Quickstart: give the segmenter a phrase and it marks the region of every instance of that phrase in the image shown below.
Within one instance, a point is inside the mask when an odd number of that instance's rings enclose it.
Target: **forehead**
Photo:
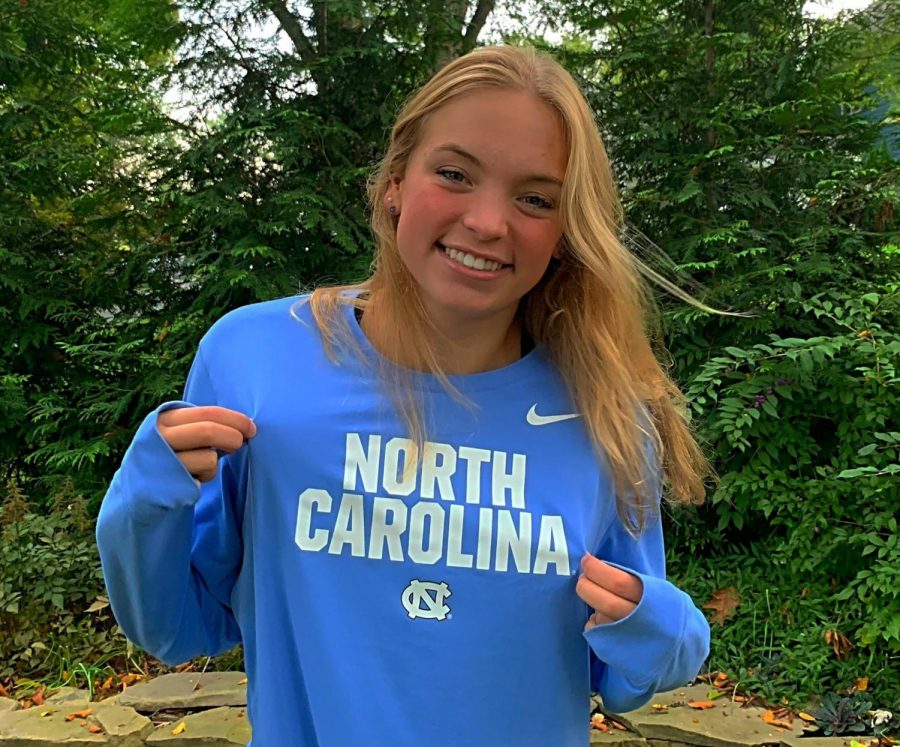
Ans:
[[[430,156],[447,144],[454,144],[477,157],[485,168],[494,168],[512,172],[542,172],[563,181],[566,163],[566,137],[561,117],[551,105],[531,93],[504,89],[482,89],[454,98],[429,116],[424,125],[417,148],[417,155]]]

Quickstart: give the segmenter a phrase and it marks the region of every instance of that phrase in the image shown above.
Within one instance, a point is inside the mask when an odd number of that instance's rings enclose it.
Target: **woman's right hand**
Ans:
[[[215,406],[202,406],[167,410],[158,415],[157,424],[159,432],[197,482],[208,482],[214,479],[217,472],[220,453],[234,453],[256,434],[256,426],[249,417],[237,411]]]

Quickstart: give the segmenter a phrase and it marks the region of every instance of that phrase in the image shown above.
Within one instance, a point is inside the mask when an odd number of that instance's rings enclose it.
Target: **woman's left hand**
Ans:
[[[640,601],[643,591],[643,585],[640,579],[634,575],[605,563],[587,552],[581,560],[582,573],[576,585],[576,594],[595,610],[584,627],[585,632],[598,625],[614,622],[625,617],[632,612]]]

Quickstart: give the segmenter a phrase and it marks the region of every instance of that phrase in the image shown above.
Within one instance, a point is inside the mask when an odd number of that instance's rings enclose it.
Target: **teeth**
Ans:
[[[502,268],[501,263],[484,259],[449,247],[443,247],[444,251],[454,260],[467,267],[479,270],[495,271]]]

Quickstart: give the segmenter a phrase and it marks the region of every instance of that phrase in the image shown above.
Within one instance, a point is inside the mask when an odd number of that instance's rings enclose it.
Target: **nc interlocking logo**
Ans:
[[[451,610],[443,601],[452,594],[446,582],[440,583],[416,580],[412,580],[403,592],[401,598],[403,605],[411,619],[421,618],[426,619],[445,620]]]

